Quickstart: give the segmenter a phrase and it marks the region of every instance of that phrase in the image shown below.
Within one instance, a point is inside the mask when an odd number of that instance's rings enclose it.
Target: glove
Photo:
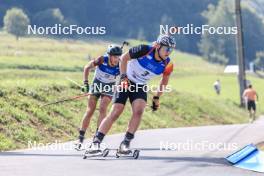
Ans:
[[[152,100],[152,107],[151,105],[152,111],[157,111],[159,107],[159,97],[158,96],[154,96]]]
[[[130,83],[128,78],[126,74],[122,74],[120,77],[119,85],[123,88],[126,89],[128,88]]]
[[[90,89],[88,82],[88,80],[85,80],[84,83],[83,87],[81,89],[82,92],[87,93],[89,92],[89,87]]]

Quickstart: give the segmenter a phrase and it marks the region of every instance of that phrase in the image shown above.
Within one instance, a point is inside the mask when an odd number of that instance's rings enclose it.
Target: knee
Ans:
[[[134,111],[133,112],[133,116],[137,118],[141,118],[142,114],[143,116],[144,109],[138,109]]]
[[[122,111],[118,110],[113,110],[110,115],[109,119],[113,122],[117,120],[119,117]]]
[[[92,116],[94,111],[92,109],[88,108],[87,109],[85,113],[85,118],[91,118],[91,116]]]
[[[106,116],[107,110],[107,108],[105,107],[100,107],[99,112],[100,110],[100,114]]]

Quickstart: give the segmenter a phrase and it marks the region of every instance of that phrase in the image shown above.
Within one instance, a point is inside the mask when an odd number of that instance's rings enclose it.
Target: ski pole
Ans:
[[[87,96],[91,94],[90,93],[86,93],[84,94],[83,94],[76,96],[64,99],[49,103],[43,105],[40,107],[43,107],[54,104],[62,103],[67,101],[76,100]]]
[[[74,84],[81,88],[84,87],[82,86],[75,81],[68,77],[65,77],[65,78]]]

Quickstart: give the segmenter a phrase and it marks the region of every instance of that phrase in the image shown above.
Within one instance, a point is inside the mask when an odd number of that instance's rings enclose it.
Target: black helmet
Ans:
[[[173,48],[177,47],[176,46],[176,43],[173,37],[168,35],[160,35],[157,39],[157,40],[156,42],[161,45],[166,46]]]
[[[122,55],[122,51],[121,47],[120,47],[116,45],[109,45],[107,51],[108,54],[111,55],[118,56]]]

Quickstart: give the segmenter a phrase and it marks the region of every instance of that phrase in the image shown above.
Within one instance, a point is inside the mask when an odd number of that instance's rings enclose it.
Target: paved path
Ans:
[[[223,159],[228,155],[247,144],[260,142],[264,140],[264,118],[262,118],[252,124],[214,126],[192,127],[183,128],[161,129],[138,131],[135,139],[132,144],[132,147],[141,149],[139,160],[121,158],[117,159],[114,157],[114,153],[110,153],[110,157],[104,158],[95,158],[83,160],[82,157],[83,152],[78,152],[72,149],[62,149],[62,146],[72,148],[73,142],[55,145],[60,149],[35,149],[20,150],[0,153],[0,175],[11,176],[81,176],[90,175],[95,176],[116,175],[125,176],[135,175],[139,176],[154,175],[160,176],[177,175],[217,175],[221,176],[228,175],[246,175],[250,176],[262,174],[233,167]],[[117,147],[122,139],[124,134],[119,134],[106,137],[105,141],[110,148]]]

